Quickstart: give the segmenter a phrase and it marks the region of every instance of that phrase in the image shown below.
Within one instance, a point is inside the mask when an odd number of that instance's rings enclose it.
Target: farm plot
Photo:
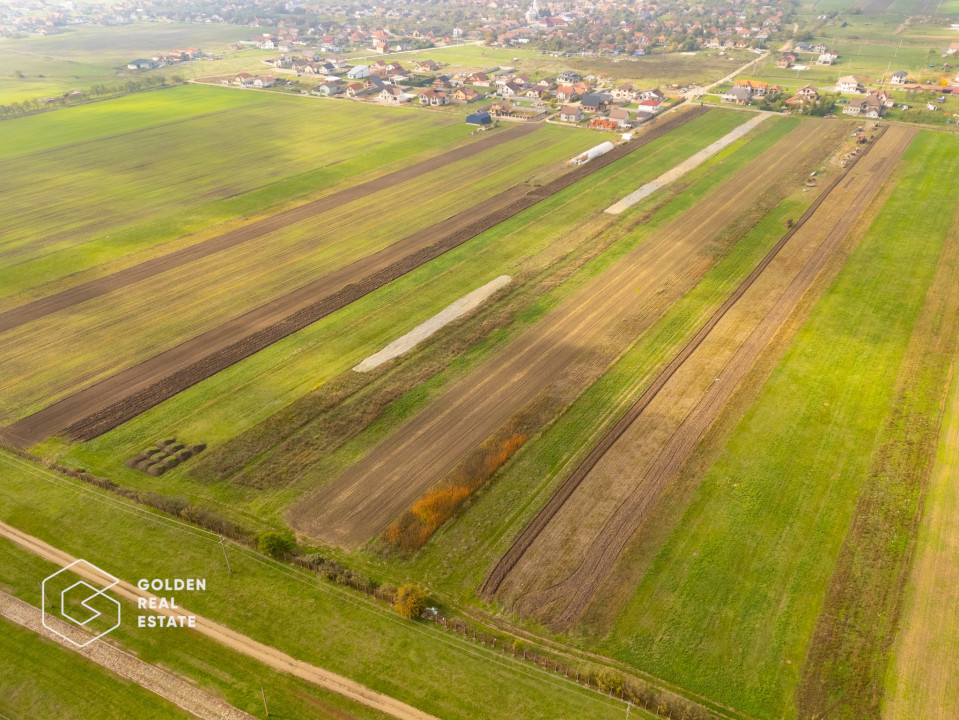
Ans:
[[[268,233],[260,242],[242,244],[226,257],[214,254],[113,292],[105,298],[89,300],[53,313],[5,333],[8,374],[4,379],[3,415],[12,420],[79,391],[216,328],[233,318],[238,326],[251,333],[261,318],[244,317],[258,308],[273,321],[300,308],[307,299],[315,299],[318,288],[331,293],[427,246],[515,199],[520,190],[502,192],[485,204],[481,202],[581,148],[584,139],[559,128],[542,127],[535,132],[472,157],[445,166],[359,199]],[[369,210],[370,203],[400,206],[385,217]],[[457,214],[462,205],[460,193],[469,191],[475,206]],[[300,300],[281,301],[292,285]]]
[[[456,464],[532,400],[566,388],[579,393],[588,374],[598,372],[624,350],[644,325],[648,325],[665,307],[680,284],[676,279],[697,279],[709,268],[708,245],[719,233],[764,192],[775,195],[777,184],[787,182],[787,168],[776,160],[789,146],[795,160],[794,171],[811,169],[823,156],[823,147],[834,147],[845,126],[813,123],[803,125],[709,197],[694,213],[686,213],[658,237],[651,239],[563,303],[509,347],[476,370],[338,477],[292,511],[292,523],[301,531],[339,546],[355,547],[368,540],[453,469]]]
[[[801,672],[808,679],[801,706],[815,709],[823,698],[852,697],[860,692],[847,668],[868,666],[882,656],[882,646],[867,644],[865,656],[856,655],[860,638],[873,636],[870,626],[894,621],[886,613],[889,585],[860,583],[858,574],[847,586],[851,594],[827,592],[860,494],[875,471],[877,443],[884,443],[880,432],[890,413],[904,356],[932,280],[955,209],[955,194],[932,179],[955,165],[954,138],[921,132],[906,152],[895,177],[858,226],[864,233],[840,273],[812,310],[758,394],[741,421],[732,421],[728,436],[712,435],[713,447],[697,450],[680,479],[682,488],[632,543],[623,562],[635,564],[638,576],[628,588],[602,587],[600,593],[626,592],[629,602],[600,642],[601,651],[762,718],[796,717]],[[812,652],[811,639],[820,611],[823,615],[822,651]],[[877,546],[902,552],[901,537],[885,539],[876,532]],[[913,232],[918,221],[925,227],[921,238]],[[872,535],[859,538],[872,548]]]
[[[180,433],[208,442],[218,458],[216,471],[203,473],[200,482],[180,472],[166,473],[162,489],[196,494],[225,503],[224,510],[254,503],[262,516],[270,517],[293,499],[286,487],[290,477],[303,476],[300,491],[316,488],[315,472],[326,471],[325,436],[340,425],[349,408],[342,408],[337,423],[331,427],[314,407],[326,391],[326,384],[405,330],[411,329],[463,294],[463,289],[505,273],[514,276],[513,289],[526,293],[531,278],[553,284],[553,276],[581,254],[598,252],[597,229],[613,219],[601,210],[633,188],[658,174],[658,169],[684,159],[744,121],[741,113],[713,111],[692,120],[645,146],[639,163],[632,156],[617,161],[393,282],[249,358],[187,390],[101,437],[70,450],[71,461],[95,468],[127,484],[142,487],[146,477],[123,468],[123,460],[141,450],[143,441]],[[460,352],[427,362],[425,367],[455,365],[458,374],[477,361],[468,342]],[[508,324],[509,334],[530,324],[544,310],[537,308],[535,314],[525,311]],[[481,355],[505,340],[502,329],[475,348]],[[778,123],[774,133],[757,145],[765,148],[789,129],[792,122]],[[505,306],[491,309],[498,316],[526,306],[509,296]],[[425,398],[417,390],[413,404],[404,398],[391,412],[407,412]],[[249,472],[237,483],[235,473],[247,465]],[[464,343],[457,331],[452,342]],[[368,408],[360,413],[370,423]],[[685,198],[674,204],[691,205]],[[302,401],[280,410],[302,396]]]
[[[466,128],[454,120],[408,108],[391,109],[196,86],[162,90],[30,117],[5,120],[0,150],[0,191],[5,199],[4,232],[0,244],[0,307],[7,309],[32,299],[175,249],[194,244],[229,229],[361,182],[475,142]],[[178,103],[191,108],[189,112],[169,106]],[[285,131],[282,136],[273,131],[280,125]]]
[[[873,151],[857,163],[847,177],[839,177],[809,211],[797,233],[790,232],[740,288],[669,365],[625,417],[573,473],[568,482],[524,532],[491,575],[483,591],[515,599],[514,607],[525,615],[534,615],[564,629],[578,618],[660,496],[743,379],[872,200],[915,132],[896,128],[881,138]]]

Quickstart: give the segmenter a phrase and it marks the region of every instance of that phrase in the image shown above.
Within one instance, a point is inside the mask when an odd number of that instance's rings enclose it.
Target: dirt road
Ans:
[[[282,672],[288,673],[362,704],[404,720],[439,720],[434,717],[349,679],[313,665],[308,664],[200,616],[196,616],[196,631],[232,650],[239,652]],[[77,559],[58,549],[5,523],[0,522],[0,535],[26,550],[48,561],[64,567]],[[138,598],[149,599],[156,596],[122,580],[109,591],[124,600],[135,604]],[[81,578],[98,583],[102,587],[113,581],[107,580],[86,565],[75,566]],[[168,610],[150,611],[170,616],[191,615],[191,611],[181,607],[179,612]]]
[[[170,397],[358,299],[465,242],[707,111],[700,108],[691,108],[651,127],[639,138],[538,188],[516,186],[451,218],[409,236],[380,251],[325,276],[305,286],[64,399],[0,430],[0,437],[16,447],[27,447],[59,432],[78,440],[89,440],[130,419]]]
[[[333,544],[353,549],[378,533],[488,436],[534,398],[550,392],[552,385],[582,389],[594,376],[576,375],[597,353],[611,361],[635,339],[638,325],[626,322],[628,316],[641,318],[646,327],[662,312],[674,289],[703,275],[713,261],[707,248],[729,223],[742,215],[758,197],[790,172],[805,172],[824,156],[824,148],[834,146],[846,128],[837,124],[806,122],[701,201],[550,312],[532,328],[441,396],[326,486],[294,508],[290,517],[295,529]]]
[[[210,695],[186,681],[160,668],[143,661],[107,642],[95,642],[83,648],[78,648],[42,625],[40,609],[4,592],[0,592],[0,615],[82,656],[164,698],[197,717],[206,720],[256,720],[254,716],[239,710],[221,699]],[[47,623],[62,633],[69,633],[74,627],[56,618],[48,617]]]
[[[566,628],[584,611],[601,582],[612,572],[620,555],[670,481],[676,475],[751,368],[849,234],[915,135],[913,130],[892,127],[837,183],[769,255],[664,371],[586,460],[518,539],[484,585],[485,594],[515,599],[516,611],[551,621],[555,628]]]
[[[480,153],[535,131],[539,125],[523,125],[485,135],[479,140],[421,162],[251,223],[209,239],[134,266],[0,313],[0,334],[43,317],[139,282],[197,260],[229,249],[362,198]]]

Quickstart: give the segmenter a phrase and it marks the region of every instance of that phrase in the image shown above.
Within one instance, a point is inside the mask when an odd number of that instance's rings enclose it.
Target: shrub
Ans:
[[[257,546],[259,551],[274,557],[278,557],[286,553],[292,553],[296,546],[296,542],[294,536],[288,531],[267,531],[260,534],[257,539]]]
[[[179,515],[188,507],[189,503],[187,498],[168,496],[150,492],[140,493],[137,499],[142,503],[172,515]]]
[[[232,524],[221,515],[216,512],[203,507],[191,505],[183,509],[179,514],[183,519],[214,531],[229,534],[234,534],[235,530]]]
[[[426,607],[428,596],[425,590],[414,584],[406,584],[399,587],[396,593],[394,601],[392,606],[395,612],[408,619],[418,617]]]

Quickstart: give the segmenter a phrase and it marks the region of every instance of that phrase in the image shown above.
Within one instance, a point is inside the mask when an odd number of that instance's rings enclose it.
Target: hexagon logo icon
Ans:
[[[119,579],[83,559],[77,559],[44,579],[42,583],[42,623],[44,627],[79,648],[84,647],[119,627],[121,619],[121,605],[106,591],[119,583]]]

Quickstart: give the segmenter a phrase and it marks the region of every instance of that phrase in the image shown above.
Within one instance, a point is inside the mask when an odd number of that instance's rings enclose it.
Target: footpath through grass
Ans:
[[[84,558],[133,583],[140,578],[206,578],[208,590],[191,594],[185,607],[287,653],[356,680],[446,720],[550,719],[567,717],[602,720],[624,717],[624,705],[550,674],[418,622],[405,621],[385,607],[326,582],[314,580],[239,548],[230,546],[232,575],[225,568],[222,549],[214,536],[151,515],[88,486],[67,482],[50,472],[0,452],[4,482],[0,490],[0,519],[76,556]],[[7,561],[12,545],[2,540],[4,562],[0,563],[0,580],[26,596],[36,592],[49,566],[30,568],[30,563]],[[150,647],[157,633],[169,634],[156,653],[172,653],[173,642],[197,643],[189,631],[126,627],[120,638],[134,650]],[[177,663],[195,666],[199,660],[177,659]]]
[[[18,720],[86,720],[90,718],[116,719],[137,717],[146,720],[184,720],[194,716],[151,692],[116,675],[70,650],[64,648],[11,621],[0,617],[0,717],[9,717]],[[17,568],[32,566],[27,557],[3,557],[4,568],[9,561]],[[8,543],[0,540],[0,555],[7,555]],[[5,571],[0,577],[0,586],[6,585]]]
[[[603,652],[762,718],[796,717],[792,698],[815,624],[863,483],[871,470],[877,435],[889,414],[902,361],[939,258],[946,226],[922,210],[924,203],[950,190],[935,179],[951,165],[938,140],[924,136],[907,151],[904,168],[889,202],[813,312],[701,484],[603,644]],[[916,235],[916,217],[925,217],[923,235]]]

